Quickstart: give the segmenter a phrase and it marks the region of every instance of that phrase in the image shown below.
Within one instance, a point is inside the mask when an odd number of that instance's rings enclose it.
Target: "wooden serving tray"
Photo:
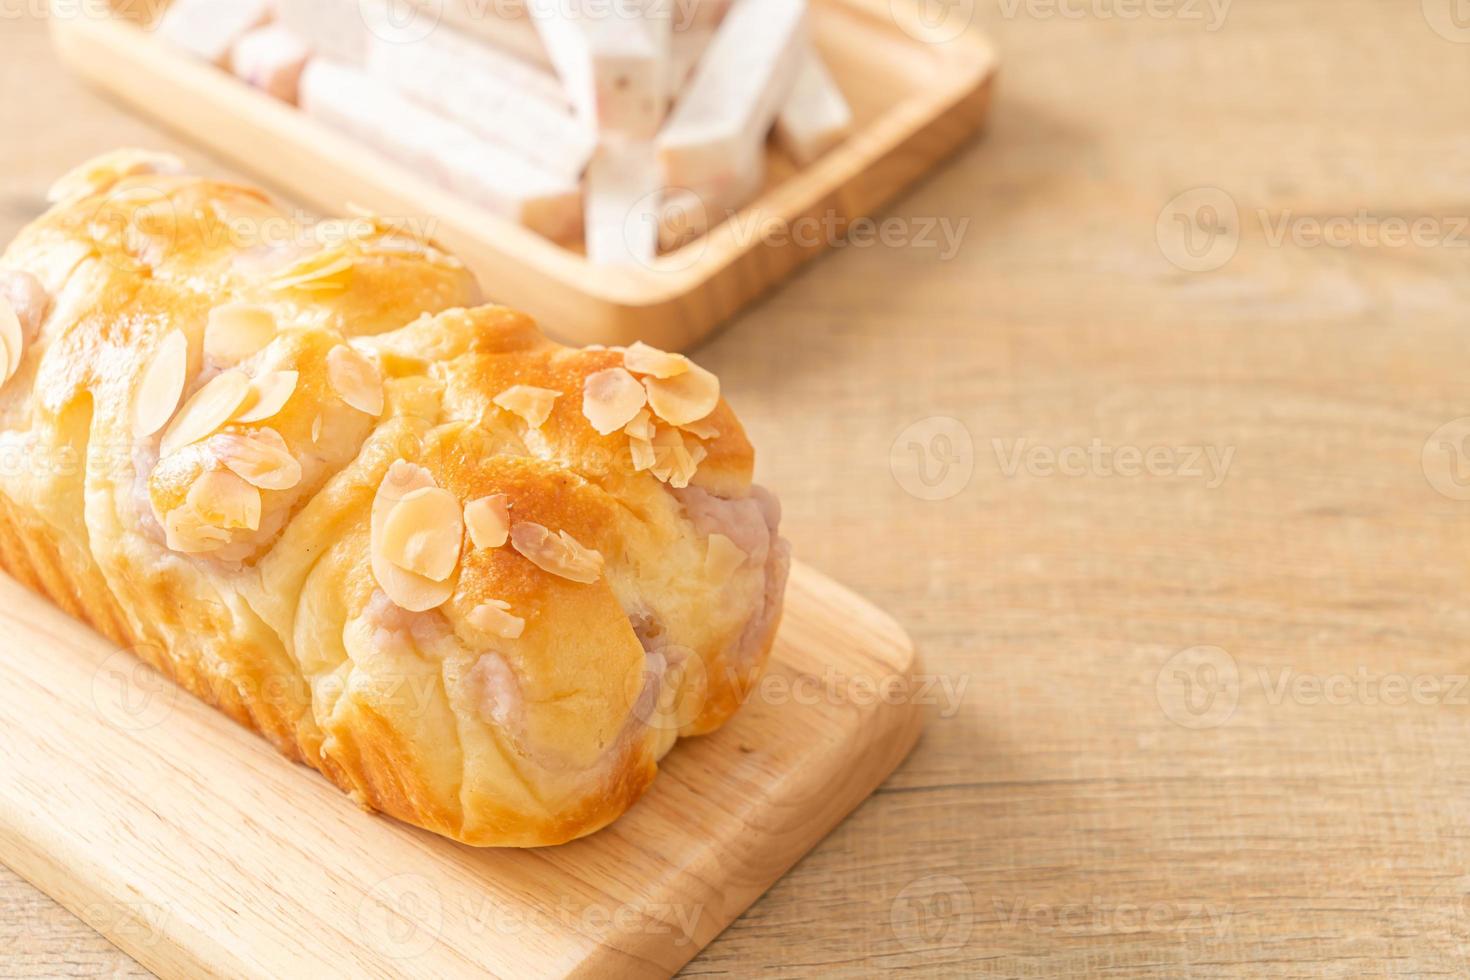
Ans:
[[[327,214],[342,214],[351,203],[394,217],[432,220],[435,237],[471,265],[492,299],[528,311],[563,339],[580,343],[626,344],[638,339],[669,349],[687,348],[832,244],[825,230],[869,215],[957,148],[981,127],[987,113],[996,62],[991,46],[971,33],[955,40],[925,37],[922,18],[896,19],[894,11],[919,0],[812,0],[814,37],[855,113],[856,131],[849,140],[803,171],[771,148],[766,190],[746,211],[646,268],[594,266],[580,254],[458,199],[295,110],[168,46],[124,17],[52,16],[54,44],[66,65],[98,86]],[[127,1],[118,10],[149,6]]]
[[[0,575],[0,601],[7,641],[0,657],[0,737],[6,775],[0,788],[0,859],[162,977],[442,977],[661,976],[684,965],[864,799],[903,760],[918,736],[923,715],[908,685],[915,657],[906,635],[888,617],[821,575],[797,565],[767,682],[728,726],[713,735],[678,743],[646,797],[612,827],[581,841],[540,851],[476,850],[360,810],[314,771],[287,762],[264,741],[185,693],[9,578]]]

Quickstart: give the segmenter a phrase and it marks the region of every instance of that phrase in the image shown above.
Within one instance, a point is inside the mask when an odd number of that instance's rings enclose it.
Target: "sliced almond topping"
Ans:
[[[40,330],[53,301],[45,286],[32,274],[23,270],[0,266],[0,301],[8,301],[20,324],[23,340],[27,343],[34,341]]]
[[[183,173],[183,163],[175,156],[134,149],[123,149],[110,152],[88,161],[69,172],[53,184],[46,195],[49,203],[59,203],[105,191],[123,178],[134,175],[152,173]]]
[[[699,422],[713,413],[720,400],[720,383],[715,375],[694,364],[687,373],[668,379],[645,378],[644,383],[648,390],[648,401],[655,415],[671,425],[682,426]]]
[[[706,419],[680,426],[684,431],[700,439],[707,440],[719,439],[721,431],[713,425]]]
[[[585,547],[564,531],[554,534],[542,525],[524,521],[513,526],[510,537],[514,549],[546,572],[584,584],[596,583],[602,572],[603,558],[597,551]]]
[[[246,398],[250,387],[249,378],[239,370],[231,369],[218,375],[207,383],[188,400],[165,432],[162,440],[161,455],[165,456],[205,438],[230,421]]]
[[[708,537],[705,570],[707,577],[713,581],[722,583],[728,581],[735,571],[747,561],[748,555],[727,536],[716,533]]]
[[[624,351],[624,364],[627,370],[637,374],[648,375],[658,379],[666,379],[683,375],[693,367],[692,362],[683,355],[665,352],[641,342],[636,342]]]
[[[315,444],[320,442],[322,427],[322,417],[319,413],[313,420],[310,432],[311,441]]]
[[[589,375],[585,382],[583,398],[583,414],[601,435],[608,435],[630,424],[645,407],[647,396],[646,389],[624,368],[611,368]]]
[[[402,500],[418,490],[434,488],[436,484],[432,476],[425,468],[400,460],[392,465],[380,485],[372,505],[370,531],[370,560],[375,579],[389,599],[402,608],[411,612],[424,612],[438,607],[448,600],[454,590],[450,580],[438,582],[403,568],[388,559],[382,549],[385,525]]]
[[[516,385],[500,393],[494,400],[494,404],[523,418],[532,429],[539,429],[551,413],[555,400],[561,396],[560,392],[532,386]]]
[[[219,460],[231,471],[254,487],[264,490],[288,490],[298,485],[302,478],[302,467],[278,432],[267,428],[247,434],[222,433],[210,440],[210,447]]]
[[[508,497],[503,493],[480,498],[467,504],[464,511],[464,519],[474,546],[479,549],[488,549],[502,547],[508,539],[509,527]]]
[[[181,331],[173,331],[163,338],[156,353],[141,376],[133,412],[134,434],[139,438],[147,438],[162,428],[172,416],[185,387],[188,355],[187,339]]]
[[[265,307],[243,303],[230,303],[211,309],[204,336],[204,349],[207,356],[218,364],[233,365],[255,354],[269,344],[277,333],[277,322],[273,313]]]
[[[0,296],[0,343],[6,357],[6,364],[0,377],[0,383],[8,381],[19,367],[24,345],[24,334],[19,316],[5,296]]]
[[[651,470],[655,477],[673,487],[682,489],[687,486],[697,470],[698,461],[694,458],[678,428],[660,428],[653,441],[655,460]]]
[[[267,285],[272,291],[283,291],[293,289],[308,291],[344,290],[350,281],[354,263],[352,258],[342,246],[313,253],[303,258],[277,273]]]
[[[210,525],[190,506],[185,505],[170,511],[163,521],[167,546],[172,550],[188,554],[205,553],[216,550],[229,541],[229,532]]]
[[[648,410],[644,409],[637,414],[625,427],[625,431],[631,438],[651,441],[656,433],[656,427]]]
[[[489,634],[505,639],[518,639],[524,631],[525,619],[511,614],[509,604],[499,600],[493,600],[472,609],[467,618],[470,624],[475,628]]]
[[[383,523],[378,550],[390,561],[404,569],[438,582],[447,580],[458,564],[464,530],[461,504],[449,491],[434,487],[425,487],[411,492],[398,501]]]
[[[655,464],[657,456],[653,445],[650,440],[634,437],[630,437],[631,460],[635,472],[641,472],[651,469]]]
[[[227,470],[211,470],[201,475],[192,485],[187,496],[187,501],[205,524],[227,530],[237,529],[258,530],[261,518],[262,502],[260,492],[237,475]]]
[[[333,389],[350,407],[374,417],[380,416],[384,408],[384,394],[382,377],[376,365],[364,355],[348,345],[337,345],[327,355],[328,380]]]
[[[279,413],[296,389],[299,377],[298,371],[274,371],[265,373],[251,380],[246,397],[232,420],[242,423],[252,423],[270,418]]]

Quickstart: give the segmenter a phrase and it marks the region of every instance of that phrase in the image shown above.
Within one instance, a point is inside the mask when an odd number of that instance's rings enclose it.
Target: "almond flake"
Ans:
[[[505,639],[511,640],[520,638],[524,631],[525,619],[510,614],[510,604],[497,600],[493,600],[473,608],[467,617],[470,625],[483,632]]]
[[[13,375],[20,365],[24,344],[24,334],[19,316],[5,296],[0,296],[0,342],[6,356],[6,364],[0,382],[8,381]]]
[[[229,470],[211,470],[201,475],[192,485],[187,496],[188,505],[198,514],[203,523],[226,530],[239,529],[258,530],[260,526],[262,503],[260,491]]]
[[[173,331],[164,337],[153,357],[141,376],[133,411],[134,433],[138,438],[148,438],[161,429],[171,418],[182,394],[186,383],[188,353],[187,340],[181,331]]]
[[[657,458],[653,443],[649,440],[630,436],[631,461],[635,472],[641,472],[651,469],[655,464]]]
[[[632,438],[651,441],[656,433],[656,427],[652,419],[651,413],[645,409],[639,412],[625,427],[625,432]]]
[[[624,368],[610,368],[590,375],[586,378],[583,397],[583,414],[600,434],[606,436],[630,424],[645,407],[647,396],[646,389]]]
[[[183,163],[177,157],[135,149],[123,149],[113,151],[88,161],[69,172],[53,184],[46,195],[48,203],[60,203],[99,193],[106,190],[125,177],[142,174],[159,173],[183,173]]]
[[[222,365],[233,365],[257,353],[271,342],[277,331],[277,322],[273,313],[265,307],[244,303],[230,303],[211,309],[204,336],[204,351],[211,360]]]
[[[641,342],[636,342],[624,351],[624,366],[633,373],[651,376],[658,379],[668,379],[685,374],[693,367],[692,362],[684,355],[665,352]]]
[[[24,341],[32,342],[39,333],[48,312],[52,305],[52,298],[42,283],[31,273],[19,269],[0,267],[0,299],[8,301],[20,325]]]
[[[268,288],[274,291],[284,291],[294,289],[309,291],[338,290],[345,288],[350,280],[354,264],[352,257],[341,246],[314,253],[303,258],[277,273],[268,284]]]
[[[475,548],[482,549],[499,548],[508,540],[509,526],[508,496],[503,493],[480,498],[467,504],[464,511],[464,520]]]
[[[384,409],[384,394],[382,377],[376,365],[364,355],[348,345],[338,345],[329,352],[326,359],[329,383],[341,399],[352,408],[374,417],[380,416]]]
[[[381,549],[384,527],[389,517],[403,499],[415,491],[437,486],[432,476],[425,468],[400,460],[390,467],[379,487],[372,506],[370,522],[370,560],[374,578],[391,601],[409,612],[424,612],[438,607],[448,600],[453,591],[452,581],[438,582],[400,567],[386,557]]]
[[[651,469],[654,476],[673,487],[681,489],[687,486],[697,470],[698,462],[690,451],[679,430],[671,428],[661,428],[653,441],[655,462]]]
[[[205,553],[216,550],[229,541],[229,533],[223,529],[209,525],[191,506],[185,505],[170,511],[163,521],[167,546],[172,550],[187,554]]]
[[[232,420],[243,423],[251,423],[265,420],[279,413],[296,389],[299,377],[298,371],[275,371],[262,374],[251,381],[247,395]]]
[[[239,370],[231,369],[218,375],[207,383],[188,400],[165,432],[162,440],[161,455],[165,456],[205,438],[230,421],[246,398],[250,387],[249,378]]]
[[[564,530],[555,535],[542,525],[527,522],[514,525],[510,537],[515,550],[546,572],[583,584],[595,583],[601,575],[604,559],[598,552],[582,545]]]
[[[216,457],[231,471],[253,486],[262,490],[289,490],[298,485],[302,478],[302,467],[278,432],[273,429],[266,428],[247,434],[222,433],[211,439],[209,445]]]
[[[458,564],[464,528],[460,502],[453,494],[437,487],[424,487],[411,492],[399,500],[383,521],[378,550],[388,560],[401,568],[437,582],[447,580]]]
[[[669,379],[645,378],[644,383],[648,390],[648,401],[655,415],[671,425],[682,426],[696,423],[708,417],[718,407],[720,399],[720,385],[716,376],[697,365],[692,365],[686,373]]]
[[[532,429],[539,429],[551,413],[555,400],[561,396],[560,392],[532,386],[517,385],[503,391],[493,400],[496,405],[523,418]]]
[[[679,426],[682,430],[700,439],[707,440],[714,440],[719,438],[721,434],[720,430],[715,427],[707,420],[702,420],[697,422]]]
[[[313,444],[319,444],[322,430],[322,417],[319,413],[313,420],[310,432],[310,436]]]

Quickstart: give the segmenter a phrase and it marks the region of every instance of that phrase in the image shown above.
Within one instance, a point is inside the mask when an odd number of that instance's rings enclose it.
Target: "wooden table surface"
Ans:
[[[1470,250],[1470,22],[1454,19],[1454,0],[1263,0],[933,0],[935,15],[973,16],[1003,52],[1002,86],[990,135],[891,209],[890,244],[848,248],[823,260],[703,349],[762,448],[762,479],[780,490],[797,553],[888,608],[911,630],[926,657],[932,720],[920,747],[889,783],[688,968],[688,974],[861,975],[896,966],[959,976],[1465,976],[1470,942]],[[0,5],[0,239],[37,213],[49,179],[90,153],[124,143],[176,147],[175,141],[79,87],[54,64],[41,25],[21,2]],[[145,972],[70,914],[0,868],[0,976],[127,976]],[[938,218],[964,229],[957,252],[923,245]],[[218,173],[221,165],[185,150],[189,162]]]

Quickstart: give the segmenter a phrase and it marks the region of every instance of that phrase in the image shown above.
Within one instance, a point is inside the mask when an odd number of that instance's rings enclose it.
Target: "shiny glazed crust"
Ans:
[[[285,756],[318,769],[362,805],[473,846],[536,846],[563,842],[603,828],[635,802],[678,737],[712,732],[732,716],[764,667],[778,621],[788,559],[772,498],[752,486],[753,450],[725,402],[681,437],[701,457],[686,489],[639,462],[623,429],[602,436],[583,413],[586,378],[626,363],[623,350],[572,350],[546,340],[526,316],[481,302],[471,274],[426,239],[372,219],[304,225],[251,188],[173,174],[167,160],[119,153],[82,168],[58,188],[59,204],[23,232],[0,259],[0,298],[23,277],[40,300],[15,302],[27,339],[18,369],[0,391],[0,561],[8,572],[275,744]],[[602,558],[595,581],[576,581],[527,558],[515,543],[479,548],[465,530],[442,606],[412,613],[389,598],[374,572],[373,504],[393,467],[413,466],[462,504],[503,494],[512,522],[564,533]],[[171,333],[187,338],[187,378],[180,404],[225,370],[296,373],[291,396],[270,418],[223,424],[211,435],[160,458],[161,432],[138,434],[144,379]],[[216,437],[252,437],[270,428],[301,468],[293,486],[260,489],[257,526],[230,529],[227,542],[207,552],[181,552],[163,530],[204,474],[225,473]],[[266,347],[231,366],[204,350],[211,311],[229,303],[270,310],[278,329]],[[344,344],[374,368],[385,398],[380,416],[348,403],[329,365]],[[559,393],[541,425],[495,400],[516,385]],[[490,602],[523,623],[518,636],[488,630],[473,613]],[[714,535],[739,545],[735,561],[717,560]]]

